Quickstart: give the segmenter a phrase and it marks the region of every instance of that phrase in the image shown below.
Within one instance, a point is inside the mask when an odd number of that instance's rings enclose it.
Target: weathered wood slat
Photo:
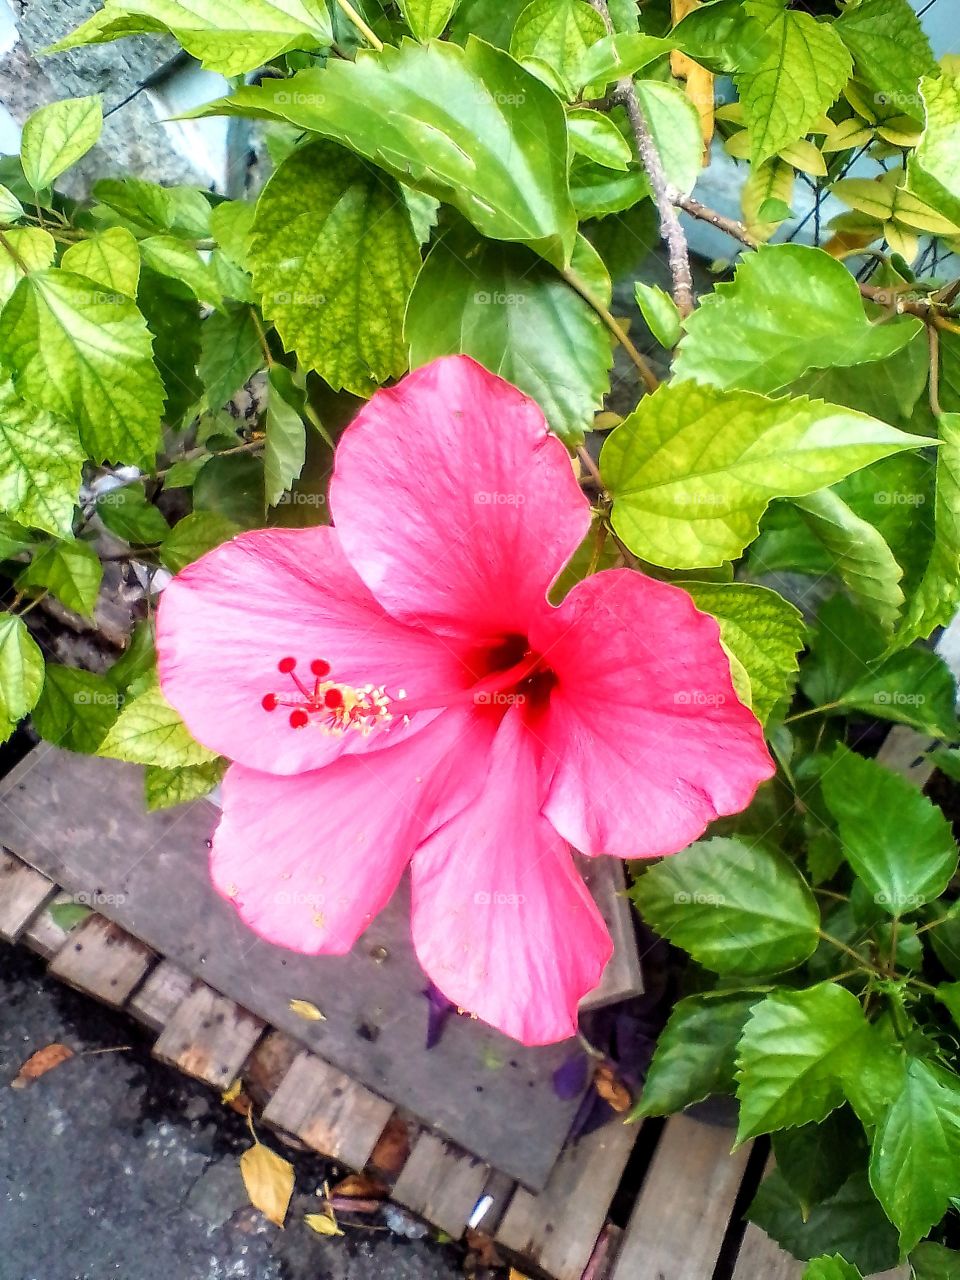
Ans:
[[[48,961],[61,950],[73,930],[78,927],[81,921],[77,921],[70,929],[66,929],[56,921],[51,913],[51,907],[73,904],[73,898],[68,894],[60,892],[45,905],[23,930],[20,940],[34,952]]]
[[[393,1199],[421,1216],[455,1239],[460,1238],[483,1191],[490,1171],[487,1166],[458,1151],[433,1135],[423,1132],[416,1140],[408,1160],[392,1192]]]
[[[640,1276],[669,1280],[701,1280],[712,1275],[748,1159],[749,1145],[730,1155],[734,1132],[726,1128],[708,1125],[684,1115],[672,1116],[664,1129],[630,1220],[610,1280],[638,1280]]]
[[[264,1024],[228,998],[221,996],[205,985],[198,985],[186,996],[160,1034],[153,1051],[156,1057],[217,1088],[225,1089],[235,1080],[254,1045],[262,1033]]]
[[[114,1007],[122,1006],[155,961],[154,953],[142,943],[102,916],[93,914],[72,931],[62,948],[52,959],[49,968],[52,975]]]
[[[566,1147],[552,1174],[544,1191],[536,1196],[518,1187],[496,1234],[496,1241],[506,1249],[532,1261],[557,1280],[579,1280],[594,1248],[631,1151],[640,1132],[640,1125],[625,1125],[614,1122]]]
[[[393,1105],[308,1051],[302,1051],[296,1058],[265,1109],[263,1117],[266,1122],[297,1137],[312,1149],[360,1170],[366,1165],[383,1130],[393,1111]]]
[[[805,1264],[798,1261],[788,1254],[763,1231],[751,1223],[747,1225],[738,1255],[732,1280],[756,1280],[759,1276],[766,1280],[801,1280]]]
[[[618,859],[578,856],[576,860],[578,869],[591,890],[614,941],[614,953],[605,970],[599,986],[580,1001],[580,1009],[585,1010],[602,1007],[642,993],[644,988],[636,939],[633,910],[626,896],[626,880],[624,866]]]
[[[152,1030],[158,1031],[163,1028],[192,990],[196,980],[180,967],[167,960],[163,960],[151,972],[141,986],[129,1000],[128,1009],[138,1020]]]
[[[55,896],[56,886],[48,878],[5,851],[0,850],[0,938],[10,942],[19,938],[29,922],[46,903]]]

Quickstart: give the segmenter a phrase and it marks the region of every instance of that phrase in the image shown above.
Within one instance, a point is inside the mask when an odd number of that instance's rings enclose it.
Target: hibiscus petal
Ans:
[[[589,528],[589,504],[578,488],[565,447],[549,431],[537,404],[466,356],[444,357],[407,375],[396,387],[378,391],[342,436],[329,498],[344,550],[361,577],[391,614],[452,634],[494,635],[523,632],[530,613],[581,541]]]
[[[344,752],[355,753],[397,743],[431,717],[420,715],[408,729],[397,721],[365,738],[355,731],[338,736],[324,735],[314,723],[298,730],[291,727],[287,710],[264,711],[262,700],[267,692],[296,693],[290,677],[278,673],[279,660],[292,655],[308,682],[310,661],[321,658],[331,664],[332,678],[348,684],[388,685],[392,693],[403,687],[412,694],[463,685],[463,667],[454,649],[421,629],[404,625],[387,615],[349,565],[332,528],[318,527],[300,530],[265,530],[242,534],[184,569],[163,591],[157,621],[158,664],[162,689],[196,738],[207,747],[254,769],[283,775],[320,767]]]
[[[555,769],[543,812],[561,834],[582,852],[633,858],[670,854],[687,846],[718,816],[738,812],[749,804],[759,784],[775,773],[758,721],[736,696],[715,620],[699,612],[685,592],[629,569],[604,571],[577,584],[558,608],[546,610],[530,638],[557,674],[557,683],[536,730]]]
[[[433,982],[451,1001],[528,1046],[556,1042],[576,1034],[579,999],[598,985],[613,945],[598,909],[577,872],[566,844],[539,814],[536,747],[516,707],[503,718],[491,751],[489,766],[476,799],[420,846],[413,859],[413,936],[418,959]]]
[[[477,766],[489,744],[490,730],[478,719],[460,711],[440,716],[414,737],[397,746],[366,755],[346,756],[317,771],[282,778],[233,764],[223,783],[223,817],[214,837],[210,868],[213,882],[255,932],[274,943],[305,954],[345,954],[393,894],[417,843],[474,797],[482,771]]]

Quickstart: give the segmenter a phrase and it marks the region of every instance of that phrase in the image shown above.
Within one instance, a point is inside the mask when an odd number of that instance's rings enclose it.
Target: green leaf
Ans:
[[[262,527],[265,504],[264,469],[262,459],[241,453],[211,457],[194,480],[193,501],[195,513],[216,514],[244,529]],[[227,535],[222,534],[216,541],[222,541]]]
[[[904,1089],[879,1123],[873,1138],[870,1166],[870,1182],[888,1217],[899,1229],[901,1250],[908,1253],[940,1220],[960,1193],[960,1078],[926,1060],[911,1058],[908,1064]]]
[[[957,870],[958,853],[950,825],[942,811],[905,778],[839,744],[822,779],[823,795],[837,823],[846,858],[878,904],[893,917],[903,915],[940,896]]]
[[[41,107],[28,118],[23,127],[21,143],[21,157],[25,179],[35,191],[42,191],[91,149],[99,139],[103,125],[101,97],[95,96],[60,100]]]
[[[958,140],[960,133],[960,78],[944,73],[939,78],[924,77],[919,84],[925,110],[926,122],[919,144],[909,157],[907,168],[907,180],[910,191],[931,207],[955,223],[960,222],[960,167],[957,162]]]
[[[960,414],[942,414],[939,420],[941,446],[937,453],[935,512],[935,541],[921,581],[908,603],[906,612],[896,637],[897,644],[905,646],[920,638],[926,638],[936,627],[948,624],[960,605]]]
[[[208,763],[170,768],[147,765],[145,772],[145,795],[147,809],[152,812],[191,802],[206,796],[222,779],[226,769],[226,762],[218,759]]]
[[[654,337],[665,349],[670,350],[679,342],[681,334],[681,315],[671,296],[658,286],[637,281],[634,286],[636,300],[645,321]]]
[[[630,892],[640,912],[650,926],[690,953],[704,967],[723,974],[762,975],[793,969],[811,955],[817,946],[820,916],[814,897],[795,868],[784,856],[763,846],[749,844],[737,839],[717,838],[697,843],[643,872]]]
[[[828,714],[847,714],[854,709],[870,716],[906,724],[945,739],[955,739],[960,733],[955,711],[956,683],[947,665],[935,653],[917,649],[886,654],[887,638],[881,628],[840,594],[821,605],[812,653],[802,669],[800,684],[807,697]]]
[[[95,551],[88,544],[77,541],[58,541],[42,546],[17,580],[18,589],[32,587],[50,591],[68,608],[83,616],[93,617],[103,573],[100,561]]]
[[[675,377],[714,385],[770,393],[786,387],[811,368],[855,365],[889,358],[917,335],[923,325],[914,317],[901,317],[888,323],[872,324],[866,319],[857,283],[844,266],[821,249],[790,244],[763,247],[740,260],[734,280],[717,286],[688,320],[675,362]]]
[[[788,696],[795,682],[798,670],[797,653],[802,647],[806,630],[802,614],[775,591],[759,586],[743,583],[704,583],[687,581],[682,584],[699,609],[714,616],[719,623],[721,641],[725,649],[744,669],[749,679],[751,708],[763,724],[778,704]]]
[[[17,396],[9,379],[4,377],[0,382],[0,509],[24,523],[60,537],[71,537],[73,512],[78,498],[84,454],[74,427],[50,414],[28,406]]]
[[[47,912],[55,924],[64,932],[68,932],[92,914],[92,908],[79,902],[69,901],[58,902],[54,901],[47,909]]]
[[[551,268],[526,248],[478,239],[472,229],[462,226],[451,228],[432,249],[415,283],[404,322],[412,368],[455,351],[469,355],[538,401],[555,433],[570,443],[579,442],[608,390],[612,352],[610,340],[592,308]],[[580,241],[573,265],[584,271],[603,267],[586,242]]]
[[[868,1152],[862,1125],[849,1108],[841,1107],[830,1113],[823,1121],[777,1131],[773,1136],[773,1152],[778,1170],[800,1202],[802,1210],[807,1216],[813,1207],[836,1193],[856,1170],[863,1167]]]
[[[670,52],[674,45],[672,39],[656,37],[632,32],[608,34],[594,43],[584,52],[578,66],[571,72],[574,88],[581,89],[588,85],[600,93],[613,81],[632,76],[658,58]]]
[[[144,267],[138,291],[137,304],[153,337],[153,358],[161,380],[165,397],[164,412],[166,421],[175,422],[195,413],[202,395],[202,388],[196,368],[200,355],[200,310],[195,299],[182,284]]]
[[[71,246],[62,254],[61,265],[63,269],[91,279],[108,290],[127,295],[132,298],[136,296],[140,272],[140,254],[137,239],[124,227],[111,227]]]
[[[852,60],[837,32],[830,24],[819,22],[806,13],[783,9],[782,0],[745,0],[746,15],[761,21],[770,40],[769,51],[755,66],[735,76],[746,123],[751,133],[753,163],[762,163],[808,133],[829,106],[833,104],[849,78],[852,68]]]
[[[241,89],[204,112],[276,117],[334,139],[378,164],[409,185],[459,209],[487,237],[525,243],[559,267],[568,263],[576,233],[576,218],[568,190],[565,167],[555,162],[567,149],[564,109],[554,93],[507,55],[476,39],[468,40],[465,50],[445,41],[419,45],[408,42],[375,55],[361,50],[355,63],[334,60],[325,69],[303,71],[288,80]]]
[[[0,738],[6,739],[15,727],[35,706],[40,696],[44,680],[44,660],[40,649],[21,618],[9,613],[0,613]]]
[[[862,1274],[858,1268],[838,1255],[831,1257],[824,1256],[809,1263],[803,1274],[803,1280],[863,1280]]]
[[[923,1242],[910,1255],[909,1259],[915,1280],[955,1280],[960,1271],[960,1253],[933,1242]]]
[[[472,35],[502,50],[508,50],[515,25],[528,0],[460,0],[451,25],[450,39],[463,46]]]
[[[274,507],[301,474],[306,458],[306,431],[300,414],[291,401],[297,394],[286,369],[275,367],[269,373],[264,464],[266,504]]]
[[[898,1261],[897,1235],[881,1209],[870,1187],[865,1170],[853,1174],[836,1194],[817,1206],[804,1218],[801,1205],[777,1170],[764,1179],[747,1216],[796,1258],[809,1259],[827,1253],[838,1253],[860,1267],[866,1276],[895,1267]]]
[[[48,664],[42,693],[32,715],[33,726],[43,739],[68,750],[86,754],[94,754],[118,714],[123,697],[105,676],[54,664]]]
[[[757,535],[759,519],[772,498],[808,494],[877,459],[925,443],[865,415],[803,398],[772,400],[744,391],[724,391],[690,382],[666,384],[644,400],[607,438],[600,457],[605,486],[614,499],[612,517],[615,529],[631,550],[649,562],[671,568],[697,568],[735,559]]]
[[[740,0],[713,0],[687,13],[670,33],[670,38],[677,48],[716,73],[731,73],[751,70],[761,65],[773,50],[773,39],[761,22],[745,13]]]
[[[224,201],[213,208],[210,217],[212,234],[229,260],[242,270],[247,270],[247,259],[255,215],[255,204],[247,201]]]
[[[143,318],[133,301],[121,295],[106,295],[88,278],[60,270],[48,270],[23,278],[0,316],[0,358],[13,372],[17,392],[29,402],[78,424],[81,441],[93,461],[117,461],[150,467],[161,441],[162,386],[152,359],[152,342]]]
[[[703,153],[703,139],[701,121],[696,107],[684,91],[675,84],[649,80],[642,80],[635,83],[638,102],[642,110],[655,145],[660,155],[668,182],[680,192],[687,194],[692,191],[702,171]]]
[[[150,546],[162,543],[171,529],[160,510],[146,499],[143,484],[120,486],[107,492],[97,501],[97,511],[107,528],[116,535],[133,545]]]
[[[844,405],[904,428],[910,427],[916,404],[926,386],[929,373],[929,348],[926,333],[920,332],[897,352],[882,360],[853,366],[810,370],[790,385],[791,392]]]
[[[844,1078],[857,1070],[867,1047],[869,1027],[856,996],[837,984],[826,982],[798,991],[776,990],[753,1007],[739,1044],[737,1095],[740,1101],[740,1118],[737,1136],[738,1144],[762,1133],[819,1122],[844,1102]]]
[[[152,232],[168,231],[185,239],[202,239],[212,235],[212,208],[202,191],[195,187],[183,186],[166,187],[138,178],[102,179],[94,185],[94,196],[125,219]]]
[[[171,768],[215,763],[219,758],[192,738],[176,711],[165,699],[158,685],[152,685],[143,692],[125,703],[118,718],[99,747],[97,754],[139,764]]]
[[[0,184],[0,225],[7,226],[16,222],[26,214],[20,201],[9,188]]]
[[[256,321],[249,307],[232,305],[223,312],[213,312],[202,324],[199,369],[209,408],[215,411],[221,408],[263,367],[264,356]]]
[[[334,144],[321,143],[297,151],[274,173],[259,201],[250,255],[256,289],[262,294],[264,312],[275,324],[282,339],[306,367],[316,369],[333,388],[368,396],[376,384],[400,375],[407,365],[402,333],[403,313],[420,264],[420,251],[406,207],[396,183]]]
[[[448,24],[458,4],[458,0],[399,0],[401,11],[411,31],[418,40],[423,41],[440,36]]]
[[[12,295],[18,283],[26,273],[42,271],[53,263],[56,251],[56,242],[47,231],[36,228],[15,228],[4,232],[5,244],[0,245],[0,305],[6,302]]]
[[[175,574],[215,547],[228,540],[241,531],[240,526],[224,516],[210,511],[195,511],[178,522],[176,526],[168,533],[161,549],[161,558],[165,566]]]
[[[716,998],[697,995],[680,1000],[674,1007],[667,1023],[657,1040],[656,1050],[645,1080],[640,1101],[631,1113],[629,1119],[672,1114],[715,1094],[733,1093],[737,1045],[750,1009],[762,997],[758,994],[745,993]]]
[[[880,104],[893,104],[905,115],[920,118],[919,79],[928,73],[935,74],[937,69],[930,45],[920,20],[908,0],[860,0],[859,4],[844,9],[834,27],[854,58],[856,75],[873,93]]]
[[[612,120],[598,111],[584,108],[578,108],[568,112],[567,121],[571,145],[574,151],[604,167],[620,171],[626,171],[633,157],[631,149],[623,135]]]
[[[105,8],[47,51],[58,52],[134,34],[168,32],[208,69],[229,76],[239,76],[291,50],[323,48],[333,41],[329,16],[322,0],[145,0],[106,0]]]
[[[582,86],[575,76],[586,51],[606,34],[606,29],[599,13],[584,0],[532,0],[519,16],[511,39],[510,52],[519,62],[531,58],[545,62],[574,90]]]
[[[855,600],[887,630],[892,630],[904,600],[900,583],[903,571],[882,535],[874,525],[859,517],[834,490],[825,489],[793,501],[803,518],[830,558],[831,568],[847,586]]]
[[[139,247],[143,263],[155,271],[182,283],[201,301],[220,307],[223,300],[221,291],[208,265],[195,249],[173,236],[160,235],[146,238],[140,242]]]

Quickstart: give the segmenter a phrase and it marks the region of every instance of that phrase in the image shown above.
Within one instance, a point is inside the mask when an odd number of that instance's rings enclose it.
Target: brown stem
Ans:
[[[673,203],[694,218],[708,223],[727,234],[749,248],[754,249],[759,248],[759,243],[750,233],[744,224],[726,216],[690,196],[678,192],[673,194]]]
[[[929,362],[930,366],[929,383],[929,402],[931,410],[935,417],[939,418],[943,412],[939,397],[940,375],[940,343],[939,332],[935,324],[927,324],[926,329],[929,346]]]
[[[562,271],[563,278],[591,307],[627,353],[637,369],[648,391],[655,391],[659,385],[659,381],[648,362],[635,346],[622,326],[610,312],[608,308],[598,299],[584,282],[568,267]]]
[[[589,475],[602,495],[604,491],[602,478],[599,470],[592,457],[586,447],[581,445],[577,450],[578,457],[584,469]]]
[[[0,231],[0,243],[20,270],[25,275],[29,274],[29,268],[22,257],[10,241],[5,232]]]

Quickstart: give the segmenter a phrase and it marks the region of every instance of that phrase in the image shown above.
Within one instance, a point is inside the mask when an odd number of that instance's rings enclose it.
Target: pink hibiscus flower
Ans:
[[[547,602],[548,589],[589,530],[590,512],[562,443],[550,434],[537,404],[466,357],[437,360],[373,397],[342,436],[329,495],[335,526],[244,533],[183,570],[163,592],[157,627],[162,688],[199,742],[231,759],[212,856],[212,880],[258,935],[309,954],[348,952],[411,866],[413,940],[422,968],[450,1000],[527,1045],[558,1041],[575,1033],[578,1001],[598,984],[612,949],[608,932],[572,861],[570,849],[629,858],[669,854],[695,840],[714,817],[741,810],[773,770],[757,720],[735,695],[715,620],[698,612],[685,592],[626,569],[604,571],[577,584],[556,608]]]

